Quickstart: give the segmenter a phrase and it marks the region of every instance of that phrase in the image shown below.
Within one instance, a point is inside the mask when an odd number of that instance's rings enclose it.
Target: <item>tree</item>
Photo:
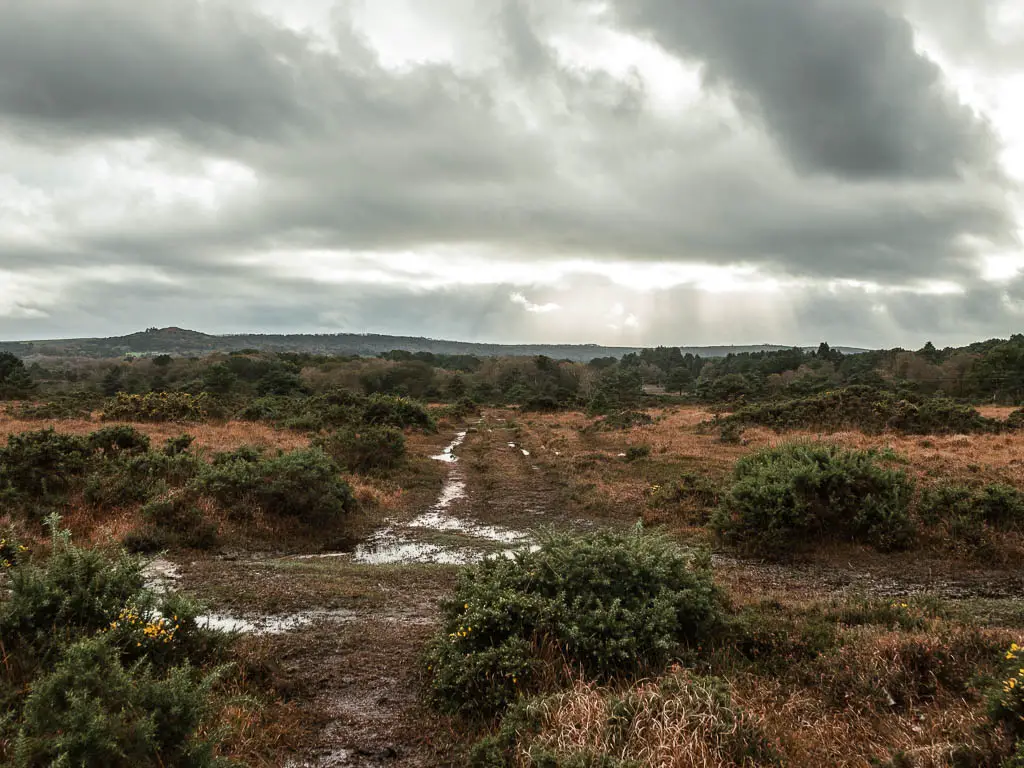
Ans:
[[[125,391],[122,375],[122,370],[118,367],[114,367],[109,369],[103,378],[101,384],[101,389],[104,395],[109,397],[117,395],[120,392]]]
[[[298,374],[282,367],[273,369],[260,379],[257,385],[258,394],[262,396],[286,396],[301,393],[303,387],[302,382]]]
[[[667,378],[665,386],[666,390],[670,392],[676,392],[680,394],[691,389],[694,383],[694,376],[684,367],[680,366],[672,369]]]
[[[446,387],[447,395],[451,398],[456,400],[465,396],[467,392],[467,386],[464,379],[456,373],[448,382]]]
[[[173,361],[172,356],[167,354],[162,354],[157,356],[153,359],[153,363],[156,367],[160,368],[164,368],[170,365]]]
[[[2,352],[0,356],[0,399],[14,399],[27,397],[35,390],[35,385],[22,360],[10,352]]]
[[[203,375],[203,390],[213,394],[224,395],[230,393],[234,388],[238,381],[237,375],[226,365],[221,362],[210,367]]]

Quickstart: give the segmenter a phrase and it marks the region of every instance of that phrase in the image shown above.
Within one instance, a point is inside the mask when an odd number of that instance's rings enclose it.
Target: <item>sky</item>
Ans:
[[[829,343],[868,347],[954,345],[1024,331],[1024,5],[1015,0],[205,0],[4,0],[0,4],[0,340],[106,336],[170,325],[210,332],[368,332],[480,341],[653,345]]]

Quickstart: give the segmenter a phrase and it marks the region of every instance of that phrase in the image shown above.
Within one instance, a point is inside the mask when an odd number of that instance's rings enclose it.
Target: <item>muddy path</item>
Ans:
[[[502,424],[481,422],[445,436],[451,442],[430,457],[446,469],[445,481],[433,503],[379,517],[360,540],[341,550],[285,555],[231,555],[160,564],[157,579],[177,586],[210,606],[210,625],[241,632],[240,646],[298,716],[304,733],[303,748],[277,762],[289,766],[410,766],[417,768],[460,765],[449,722],[422,706],[418,658],[438,622],[438,602],[451,592],[459,565],[533,546],[536,530],[551,523],[558,490],[531,460],[527,448],[512,447]]]

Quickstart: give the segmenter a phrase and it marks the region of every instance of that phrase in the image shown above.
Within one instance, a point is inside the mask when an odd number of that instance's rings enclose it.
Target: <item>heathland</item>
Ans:
[[[711,360],[666,347],[581,363],[534,356],[490,358],[392,352],[371,359],[264,352],[32,363],[0,354],[0,543],[1,763],[16,765],[545,766],[1024,766],[1024,459],[1023,455],[1024,337],[957,348],[847,354],[828,348],[747,353]]]

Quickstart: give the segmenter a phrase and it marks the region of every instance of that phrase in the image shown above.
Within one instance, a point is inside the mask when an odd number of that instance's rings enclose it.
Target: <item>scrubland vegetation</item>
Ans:
[[[119,765],[316,764],[317,753],[376,763],[571,768],[589,766],[1024,766],[1024,464],[1021,460],[1024,336],[957,349],[873,352],[850,357],[822,347],[701,359],[664,348],[584,364],[540,358],[481,358],[396,352],[370,359],[251,352],[194,359],[23,361],[1,354],[0,489],[0,763],[16,765]],[[297,620],[278,632],[227,634],[207,628],[204,613]],[[166,591],[144,575],[147,559],[159,554],[180,568],[178,588]],[[379,561],[358,554],[391,536],[401,557]],[[442,450],[459,433],[456,461]]]

